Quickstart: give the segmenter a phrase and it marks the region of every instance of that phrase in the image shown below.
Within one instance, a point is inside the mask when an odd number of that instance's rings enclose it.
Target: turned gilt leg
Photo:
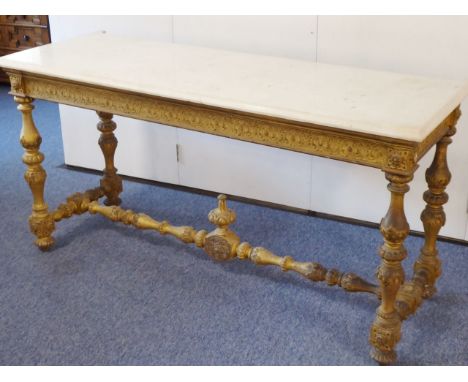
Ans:
[[[437,240],[437,236],[441,228],[445,223],[445,213],[442,206],[448,201],[448,194],[444,191],[451,179],[451,174],[448,168],[447,161],[447,147],[452,141],[451,137],[455,134],[456,128],[452,125],[446,135],[437,143],[435,155],[432,164],[427,170],[425,175],[428,186],[428,190],[424,193],[423,198],[427,204],[421,215],[425,233],[425,241],[420,253],[419,257],[414,266],[414,274],[424,280],[423,291],[423,298],[431,297],[436,291],[435,283],[437,279],[441,274],[441,265],[436,244]]]
[[[397,293],[404,279],[404,273],[401,263],[407,254],[403,243],[409,232],[409,226],[404,213],[404,195],[409,189],[408,183],[412,180],[412,176],[405,176],[386,173],[386,177],[389,181],[388,188],[391,193],[390,205],[386,216],[381,220],[380,229],[384,239],[384,243],[378,252],[382,259],[377,272],[381,287],[381,304],[376,312],[376,317],[371,327],[369,340],[372,346],[371,357],[381,364],[390,364],[396,360],[395,346],[400,339],[401,319],[395,307],[395,301]]]
[[[53,219],[48,210],[48,206],[45,202],[44,197],[44,188],[46,177],[46,173],[41,164],[44,160],[44,156],[39,150],[42,139],[34,123],[32,116],[32,111],[34,107],[32,98],[16,96],[14,98],[18,105],[18,109],[22,114],[22,128],[20,141],[25,150],[22,160],[28,166],[24,176],[31,190],[33,198],[32,213],[29,218],[30,229],[37,238],[35,242],[38,247],[43,250],[47,250],[54,242],[52,234],[55,228],[55,224]]]
[[[120,205],[121,201],[119,195],[122,191],[122,181],[119,175],[117,175],[117,170],[114,165],[114,155],[118,142],[113,132],[116,128],[116,123],[112,120],[113,114],[97,111],[100,121],[97,126],[98,129],[101,133],[99,140],[99,144],[103,153],[105,161],[105,166],[103,178],[101,180],[100,184],[106,197],[105,204],[108,205]]]

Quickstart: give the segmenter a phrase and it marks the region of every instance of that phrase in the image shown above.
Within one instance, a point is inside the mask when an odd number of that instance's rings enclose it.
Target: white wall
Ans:
[[[284,56],[316,61],[451,78],[468,78],[468,18],[464,17],[278,16],[50,16],[52,40],[56,41],[98,30],[159,40],[200,45],[263,54]],[[164,126],[117,117],[119,145],[116,156],[117,167],[121,173],[138,177],[222,192],[333,214],[378,222],[388,206],[388,194],[383,173],[377,170],[330,160]],[[66,163],[83,167],[101,169],[103,165],[101,153],[97,144],[96,117],[93,112],[60,106]],[[449,159],[454,179],[449,187],[450,201],[446,208],[448,220],[441,234],[458,238],[468,238],[466,206],[468,195],[468,150],[464,150],[464,142],[468,142],[468,118],[462,117],[459,123],[459,132],[450,148]],[[423,230],[418,216],[424,205],[421,196],[425,189],[424,170],[430,162],[431,151],[422,162],[407,198],[407,216],[413,229]],[[179,163],[176,158],[176,145],[179,145]]]

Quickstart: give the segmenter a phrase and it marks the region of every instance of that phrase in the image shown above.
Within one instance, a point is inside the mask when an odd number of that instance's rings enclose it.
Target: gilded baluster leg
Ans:
[[[55,242],[52,236],[55,226],[53,217],[49,214],[48,207],[44,199],[44,188],[46,177],[46,173],[41,164],[44,160],[44,156],[39,150],[42,139],[34,123],[32,116],[32,111],[34,107],[32,98],[16,96],[14,98],[18,105],[18,109],[22,114],[22,128],[20,141],[25,150],[22,160],[28,166],[24,176],[31,190],[33,198],[32,213],[29,219],[30,228],[32,232],[37,238],[35,242],[38,247],[43,250],[47,250]]]
[[[380,281],[382,297],[381,304],[376,312],[376,318],[371,328],[369,340],[372,346],[371,357],[381,364],[390,364],[396,360],[395,346],[400,339],[401,319],[395,307],[395,301],[398,290],[404,281],[404,273],[401,263],[407,254],[403,243],[409,232],[409,226],[404,213],[404,195],[409,189],[408,183],[412,180],[412,176],[405,176],[386,173],[386,177],[389,182],[388,188],[391,193],[391,200],[387,215],[381,220],[380,230],[385,240],[379,251],[382,260],[377,272],[377,277]]]
[[[423,198],[427,204],[421,215],[425,233],[425,241],[420,253],[419,257],[414,266],[414,271],[415,275],[422,276],[425,281],[423,293],[424,298],[431,297],[436,291],[435,283],[437,279],[441,274],[441,265],[436,244],[438,235],[441,228],[445,223],[445,213],[442,206],[448,201],[448,194],[444,191],[451,179],[451,174],[448,168],[447,161],[447,147],[452,141],[451,136],[455,135],[456,129],[453,125],[444,137],[437,143],[435,155],[432,164],[427,170],[425,175],[428,186],[428,190],[424,193]]]
[[[114,165],[114,155],[118,142],[113,132],[116,128],[116,124],[112,119],[114,114],[97,111],[100,121],[97,126],[98,129],[101,133],[99,140],[99,144],[103,153],[105,161],[105,166],[103,178],[101,180],[100,184],[106,197],[105,204],[108,205],[120,205],[121,201],[119,195],[122,191],[122,181],[119,175],[117,175],[117,170]]]

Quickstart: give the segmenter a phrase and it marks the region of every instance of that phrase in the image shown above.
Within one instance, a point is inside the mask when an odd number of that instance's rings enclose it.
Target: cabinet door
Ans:
[[[308,209],[309,199],[311,164],[311,157],[308,155],[215,136],[186,130],[178,129],[179,155],[179,171],[180,183],[187,186],[245,197],[304,209]]]
[[[7,42],[6,41],[7,36],[6,29],[4,26],[0,26],[0,56],[6,55],[13,52],[11,52],[7,50],[1,48],[5,46],[6,46]],[[0,69],[0,82],[3,82],[8,83],[9,81],[8,77],[4,71]]]
[[[0,47],[4,47],[6,44],[6,39],[7,35],[6,28],[5,26],[0,25]]]
[[[6,26],[6,32],[8,39],[6,46],[10,49],[22,50],[31,48],[45,44],[49,42],[48,32],[46,28],[39,27],[35,26]]]

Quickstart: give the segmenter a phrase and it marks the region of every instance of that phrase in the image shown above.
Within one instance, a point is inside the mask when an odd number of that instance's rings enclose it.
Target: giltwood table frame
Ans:
[[[98,213],[114,221],[175,236],[185,243],[194,243],[215,260],[248,259],[258,265],[276,265],[284,271],[292,270],[313,281],[325,281],[329,286],[337,285],[348,291],[374,293],[381,301],[369,334],[372,358],[381,364],[390,364],[396,361],[395,347],[401,336],[401,322],[416,312],[423,299],[431,297],[436,291],[435,282],[442,272],[436,244],[438,232],[446,221],[443,206],[449,198],[445,190],[451,177],[447,164],[447,147],[456,131],[455,125],[460,115],[459,107],[452,111],[423,142],[414,142],[336,129],[328,127],[213,107],[32,74],[26,72],[8,71],[11,83],[11,92],[22,115],[21,143],[25,150],[23,161],[27,167],[25,177],[33,196],[32,214],[29,219],[30,229],[36,237],[36,245],[43,250],[49,249],[54,242],[52,235],[57,221],[87,212]],[[289,256],[280,257],[261,247],[253,247],[239,238],[228,226],[236,220],[235,212],[227,208],[225,195],[219,195],[218,207],[209,213],[208,218],[217,228],[210,232],[186,226],[172,226],[166,221],[158,221],[144,214],[119,208],[122,182],[113,163],[117,144],[113,114],[174,126],[226,137],[378,168],[384,171],[391,197],[389,208],[380,225],[384,243],[377,252],[382,259],[376,273],[378,285],[370,283],[353,273],[344,273],[335,269],[327,269],[316,262],[298,262]],[[95,110],[100,118],[97,128],[101,133],[99,141],[105,160],[105,168],[99,187],[70,196],[54,210],[50,212],[44,198],[44,188],[46,173],[41,164],[45,156],[40,151],[41,137],[33,121],[32,114],[34,98]],[[426,173],[428,188],[423,197],[427,204],[421,215],[425,233],[425,241],[410,279],[406,279],[401,263],[407,255],[403,242],[410,231],[404,212],[404,196],[422,157],[435,144],[436,149],[433,161]],[[103,206],[97,202],[102,197],[106,198]]]

